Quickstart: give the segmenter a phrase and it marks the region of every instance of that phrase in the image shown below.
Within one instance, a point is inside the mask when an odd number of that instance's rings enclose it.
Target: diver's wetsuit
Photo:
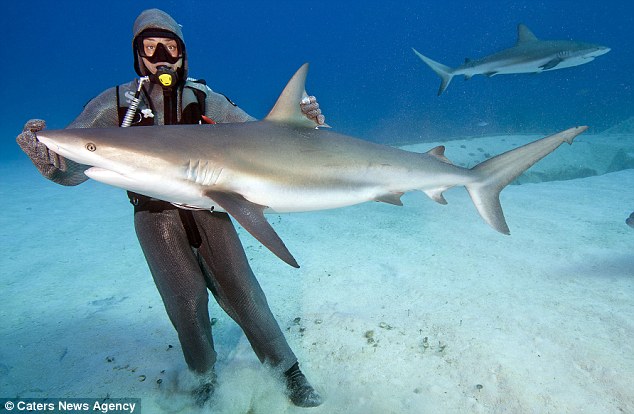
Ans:
[[[190,230],[197,230],[200,244],[198,248],[192,247],[185,228],[181,210],[157,199],[135,206],[134,222],[139,241],[171,321],[176,328],[186,361],[190,369],[200,373],[210,372],[216,360],[208,311],[208,288],[212,291],[221,307],[240,325],[260,360],[284,373],[298,361],[285,339],[268,305],[264,294],[250,267],[232,222],[227,214],[207,211],[193,211],[189,217]],[[197,101],[193,89],[204,91],[204,114],[216,122],[243,122],[255,120],[222,95],[214,92],[204,85],[187,82],[188,88],[181,85],[175,90],[178,119],[168,123],[196,122],[201,118],[185,120],[188,107],[196,109]],[[81,114],[70,124],[68,128],[115,127],[120,125],[122,103],[136,91],[137,80],[117,87],[106,90],[88,103]],[[146,83],[142,95],[142,102],[133,125],[163,125],[166,120],[163,88],[153,83]],[[148,28],[168,30],[182,37],[180,29],[168,15],[152,10],[135,21],[134,36]],[[86,167],[65,159],[66,171],[54,171],[46,177],[63,185],[76,185],[88,179],[83,173]],[[142,117],[142,109],[151,110],[153,117]],[[186,74],[186,60],[184,56],[184,78]]]

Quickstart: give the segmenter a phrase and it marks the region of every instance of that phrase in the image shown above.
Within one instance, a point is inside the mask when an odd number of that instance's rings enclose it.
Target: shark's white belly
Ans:
[[[501,74],[537,73],[543,71],[542,66],[547,64],[552,59],[548,58],[536,60],[526,61],[511,60],[504,62],[497,62],[485,63],[471,67],[457,69],[454,74],[459,75],[464,75],[468,77],[479,75],[487,75],[491,76]]]
[[[165,201],[192,208],[209,209],[216,211],[225,211],[206,192],[210,191],[231,192],[239,194],[251,202],[266,207],[268,212],[282,213],[311,211],[344,207],[373,200],[391,190],[379,185],[369,185],[357,187],[348,186],[331,188],[324,186],[293,186],[281,185],[247,177],[236,177],[210,185],[204,185],[193,180],[178,178],[169,178],[165,175],[141,174],[126,176],[104,169],[93,167],[86,171],[86,175],[97,181]]]
[[[581,65],[592,61],[595,57],[588,57],[578,56],[574,57],[568,56],[562,56],[560,60],[551,68],[543,69],[559,57],[555,55],[549,55],[542,58],[529,60],[513,59],[504,60],[492,62],[485,62],[469,67],[462,67],[455,70],[454,75],[464,75],[469,77],[481,74],[491,76],[501,74],[538,73],[545,71],[567,68]]]

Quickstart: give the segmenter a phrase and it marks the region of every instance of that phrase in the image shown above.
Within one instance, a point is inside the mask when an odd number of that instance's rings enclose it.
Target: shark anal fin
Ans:
[[[443,195],[443,192],[449,188],[451,187],[442,187],[440,188],[433,189],[427,190],[423,190],[424,193],[430,198],[440,204],[444,205],[448,204],[446,200]]]
[[[375,201],[380,202],[382,202],[398,206],[403,206],[403,204],[401,200],[401,196],[405,193],[401,192],[396,192],[398,193],[388,193],[375,198]]]
[[[554,68],[558,65],[563,61],[561,58],[555,58],[539,67],[543,70],[549,70]]]
[[[288,264],[296,268],[300,267],[279,236],[265,218],[263,213],[264,207],[246,200],[242,195],[235,193],[229,193],[214,191],[207,191],[204,193],[237,220],[239,224],[279,258]]]

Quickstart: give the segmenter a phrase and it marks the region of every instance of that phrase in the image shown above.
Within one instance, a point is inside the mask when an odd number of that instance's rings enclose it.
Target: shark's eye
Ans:
[[[94,143],[90,143],[90,142],[85,145],[87,146],[85,146],[88,151],[92,152],[96,151],[96,145]]]

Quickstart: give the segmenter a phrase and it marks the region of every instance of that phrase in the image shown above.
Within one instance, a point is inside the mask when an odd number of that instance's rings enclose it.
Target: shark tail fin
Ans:
[[[446,90],[453,77],[453,69],[440,63],[433,60],[419,53],[416,49],[412,48],[415,54],[435,72],[441,79],[441,84],[439,88],[438,95],[439,96]]]
[[[510,234],[499,199],[499,195],[502,190],[531,166],[552,152],[564,142],[571,144],[574,138],[586,130],[588,126],[578,126],[530,143],[487,160],[470,169],[475,175],[475,182],[465,185],[476,208],[483,219],[493,228],[502,234]]]

